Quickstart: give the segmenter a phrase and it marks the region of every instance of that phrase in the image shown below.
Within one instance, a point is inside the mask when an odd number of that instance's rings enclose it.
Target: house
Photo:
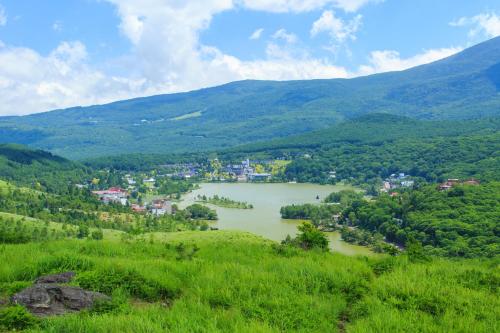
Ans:
[[[107,204],[111,202],[114,203],[119,203],[122,205],[127,205],[128,201],[127,199],[129,194],[128,191],[125,190],[119,187],[112,187],[107,190],[99,191],[94,191],[92,192],[93,194],[98,196],[100,201],[101,201]]]
[[[406,180],[401,182],[401,186],[406,187],[412,187],[414,185],[414,181],[412,180]]]
[[[248,175],[249,180],[254,181],[266,181],[271,178],[271,174],[267,173],[252,173]]]
[[[442,191],[451,189],[454,186],[460,184],[460,180],[458,179],[448,179],[447,181],[443,183],[439,186],[439,190],[441,190]]]
[[[156,181],[154,177],[153,179],[151,176],[151,178],[147,178],[143,180],[144,185],[145,184],[149,184],[154,185]]]
[[[336,223],[338,223],[339,222],[341,218],[341,214],[336,214],[332,215],[332,220]]]
[[[125,178],[129,186],[130,184],[131,186],[136,184],[136,181],[133,179],[129,177]]]
[[[137,213],[144,213],[146,212],[146,208],[137,204],[132,204],[131,207],[132,210]]]
[[[172,204],[170,201],[161,199],[159,200],[154,200],[151,207],[151,214],[155,215],[156,216],[161,216],[166,214],[171,215],[173,212]]]

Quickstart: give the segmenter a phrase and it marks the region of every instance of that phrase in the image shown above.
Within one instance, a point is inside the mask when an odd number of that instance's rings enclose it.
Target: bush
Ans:
[[[128,299],[129,293],[121,289],[118,289],[114,291],[110,300],[106,299],[97,299],[94,303],[92,307],[89,312],[92,314],[119,313],[128,309]]]
[[[307,250],[316,248],[321,250],[328,251],[328,247],[329,241],[325,234],[319,230],[319,229],[309,222],[305,222],[300,226],[298,228],[301,233],[297,236],[297,240],[299,244],[302,248]]]
[[[186,207],[185,211],[188,217],[193,219],[210,220],[217,220],[217,214],[215,210],[209,208],[199,204],[194,204],[187,207]]]
[[[91,238],[94,240],[101,240],[105,237],[103,236],[103,232],[100,228],[99,230],[93,231],[91,234]]]
[[[22,330],[27,329],[36,325],[38,321],[32,314],[27,311],[24,307],[16,305],[17,306],[11,306],[0,310],[0,329],[15,330]]]

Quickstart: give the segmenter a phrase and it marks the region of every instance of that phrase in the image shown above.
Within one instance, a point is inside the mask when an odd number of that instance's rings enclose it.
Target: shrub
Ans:
[[[18,305],[14,306],[10,306],[0,310],[0,328],[11,330],[23,330],[34,326],[37,324],[38,320],[23,307]]]
[[[128,292],[121,289],[118,289],[113,292],[111,299],[99,299],[95,300],[93,305],[89,312],[92,314],[118,313],[128,309]]]
[[[99,230],[93,231],[91,234],[91,238],[94,240],[101,240],[105,237],[103,236],[103,232],[100,228]]]
[[[301,233],[297,236],[297,240],[299,244],[302,248],[307,250],[316,248],[321,250],[328,251],[328,247],[329,241],[325,234],[312,224],[308,222],[305,222],[300,226],[298,228]]]

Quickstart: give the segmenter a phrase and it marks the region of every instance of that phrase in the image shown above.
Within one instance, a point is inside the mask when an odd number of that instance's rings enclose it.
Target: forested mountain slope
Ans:
[[[353,119],[369,113],[387,113],[406,116],[418,119],[468,119],[499,115],[500,105],[500,36],[446,59],[400,72],[387,73],[352,79],[340,79],[278,82],[264,81],[243,81],[187,93],[162,95],[117,102],[105,105],[73,108],[20,117],[0,117],[0,142],[15,142],[35,146],[71,158],[77,158],[126,153],[162,153],[196,151],[227,148],[236,145],[292,135],[328,127],[347,119]]]
[[[13,182],[19,185],[33,187],[40,189],[59,191],[64,188],[68,188],[69,183],[78,183],[92,172],[82,165],[68,160],[45,151],[31,149],[25,146],[14,144],[0,144],[0,179]]]

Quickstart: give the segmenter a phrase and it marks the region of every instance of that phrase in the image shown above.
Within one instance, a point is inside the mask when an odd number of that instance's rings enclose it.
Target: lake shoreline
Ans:
[[[246,202],[253,205],[254,209],[238,209],[221,207],[208,203],[204,204],[217,211],[219,220],[211,225],[220,230],[232,230],[249,232],[280,243],[288,235],[295,236],[300,221],[281,219],[280,208],[290,204],[320,203],[331,193],[346,189],[358,189],[351,185],[324,185],[305,183],[199,183],[200,188],[183,195],[178,205],[182,208],[194,203],[199,195],[210,197],[216,195],[225,197],[235,201]],[[330,247],[332,251],[350,255],[366,255],[370,256],[375,254],[371,249],[364,247],[347,243],[342,240],[339,231],[325,233],[330,241]]]

